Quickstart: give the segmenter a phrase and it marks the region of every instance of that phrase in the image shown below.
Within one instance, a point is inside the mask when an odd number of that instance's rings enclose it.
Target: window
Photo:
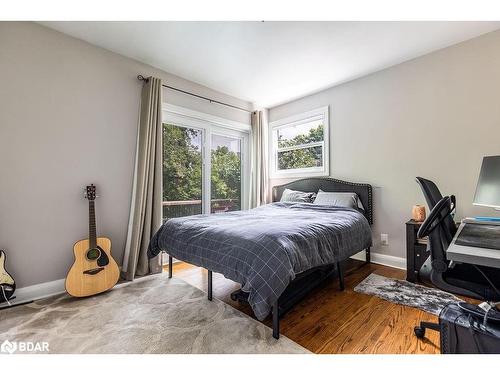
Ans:
[[[211,137],[211,191],[210,212],[213,213],[240,210],[242,194],[241,183],[242,172],[241,147],[242,139],[233,136],[221,135],[213,133]]]
[[[249,171],[246,153],[248,146],[249,125],[237,123],[170,105],[165,105],[163,116],[163,219],[206,213],[217,213],[238,210],[246,208],[247,186],[248,180],[245,175]]]
[[[270,169],[272,177],[294,177],[317,176],[329,176],[329,130],[328,107],[324,107],[312,111],[270,123],[270,157],[271,167]]]
[[[195,129],[164,122],[163,125],[163,218],[169,218],[193,215],[202,213],[203,164],[202,145],[203,133],[201,129]]]

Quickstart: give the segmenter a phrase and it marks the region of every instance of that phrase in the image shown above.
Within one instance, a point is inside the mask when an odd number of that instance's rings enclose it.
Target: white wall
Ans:
[[[98,232],[111,238],[113,256],[121,264],[125,244],[131,194],[140,91],[142,85],[136,78],[137,74],[159,76],[171,85],[235,105],[251,109],[250,103],[233,98],[68,36],[33,23],[0,22],[0,248],[6,248],[8,255],[7,267],[20,287],[64,278],[73,260],[72,247],[75,241],[88,237],[88,205],[82,194],[82,188],[89,183],[97,184],[100,197],[96,203]],[[250,123],[249,114],[166,90],[164,98],[167,102],[237,121]]]
[[[416,176],[426,177],[436,182],[443,194],[456,194],[458,202],[458,217],[482,214],[495,215],[491,210],[473,207],[472,201],[483,155],[500,155],[500,32],[497,31],[390,68],[365,77],[271,109],[269,113],[271,121],[326,105],[330,105],[331,176],[357,182],[368,182],[374,186],[375,213],[374,238],[376,245],[374,251],[399,257],[405,257],[405,223],[411,216],[411,208],[416,202],[424,205],[425,201],[415,180]],[[389,233],[389,246],[380,246],[380,233]],[[284,181],[272,180],[271,186]]]

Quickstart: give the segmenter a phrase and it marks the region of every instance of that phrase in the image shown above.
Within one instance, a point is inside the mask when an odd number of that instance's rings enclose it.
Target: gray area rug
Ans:
[[[205,293],[179,279],[168,279],[165,274],[142,279],[94,297],[78,299],[65,295],[56,296],[25,305],[0,311],[0,344],[5,340],[14,341],[49,342],[49,353],[311,353],[282,334],[279,340],[273,339],[271,329],[219,300],[208,301]]]
[[[375,296],[394,303],[417,308],[438,316],[440,312],[447,304],[462,301],[462,300],[449,293],[440,290],[419,285],[403,280],[392,279],[372,273],[354,288],[354,291],[357,292]]]

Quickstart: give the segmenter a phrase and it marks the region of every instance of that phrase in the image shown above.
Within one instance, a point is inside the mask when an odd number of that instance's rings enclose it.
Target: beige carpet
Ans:
[[[6,340],[13,342],[49,342],[49,353],[310,353],[305,349],[281,334],[280,340],[273,339],[271,329],[219,300],[208,301],[205,293],[181,280],[174,278],[170,279],[165,274],[146,278],[97,296],[83,299],[76,299],[65,295],[48,298],[37,302],[0,311],[0,344]]]

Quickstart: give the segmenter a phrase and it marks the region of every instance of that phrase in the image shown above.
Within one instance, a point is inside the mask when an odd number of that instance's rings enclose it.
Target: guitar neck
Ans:
[[[93,248],[97,247],[96,223],[95,212],[95,204],[94,200],[89,200],[89,236],[90,248]]]

